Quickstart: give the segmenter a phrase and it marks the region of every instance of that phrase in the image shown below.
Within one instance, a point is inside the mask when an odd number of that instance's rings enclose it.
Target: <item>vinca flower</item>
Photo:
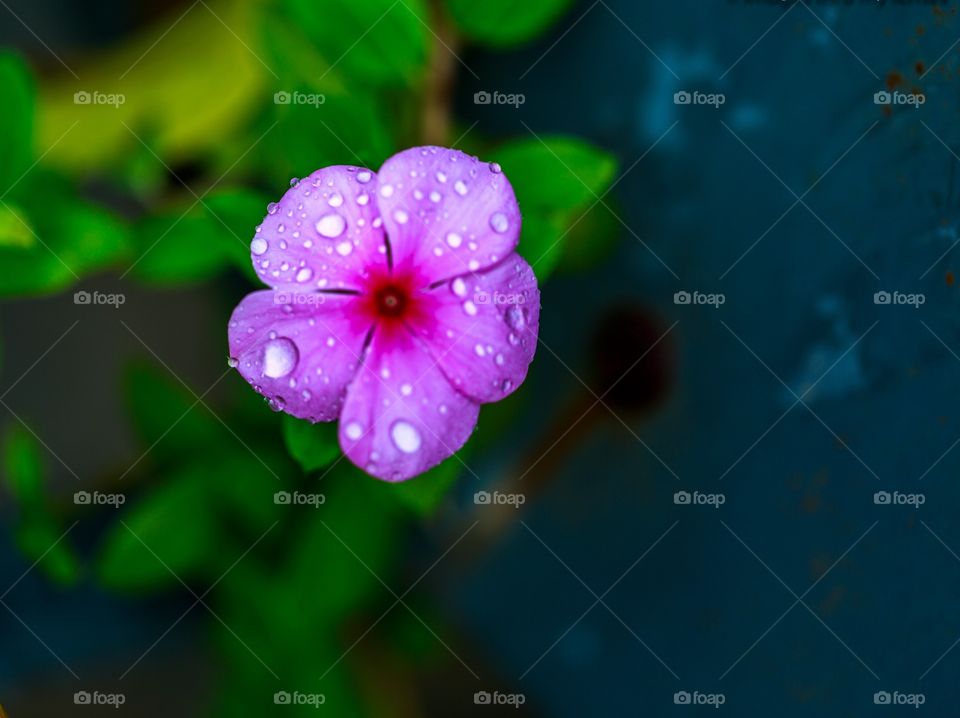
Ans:
[[[231,364],[274,409],[311,422],[339,421],[338,438],[346,457],[371,475],[389,481],[409,480],[460,450],[476,427],[480,404],[503,400],[523,382],[536,348],[539,317],[539,292],[532,268],[516,252],[522,218],[512,187],[500,168],[449,148],[411,148],[388,159],[378,172],[351,166],[326,167],[293,184],[279,202],[271,205],[250,246],[255,271],[272,290],[257,291],[244,298],[232,314],[228,334]]]

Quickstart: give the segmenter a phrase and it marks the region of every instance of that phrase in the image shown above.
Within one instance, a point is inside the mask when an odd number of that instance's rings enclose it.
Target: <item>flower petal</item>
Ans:
[[[359,301],[355,296],[330,294],[291,295],[295,298],[310,298],[314,303],[276,303],[274,291],[258,291],[246,296],[233,312],[228,329],[231,362],[256,391],[269,398],[272,407],[314,422],[335,420],[340,412],[347,386],[356,373],[370,325],[359,318],[352,308]]]
[[[524,380],[537,346],[540,305],[540,295],[533,270],[519,255],[513,254],[498,265],[482,273],[460,276],[431,290],[426,295],[431,304],[427,317],[417,322],[412,329],[429,347],[444,373],[459,391],[482,403],[497,401],[512,393]]]
[[[377,201],[387,230],[394,266],[401,270],[414,266],[430,283],[491,266],[510,254],[517,245],[521,220],[519,208],[511,185],[497,165],[484,163],[457,150],[434,147],[411,148],[388,159],[378,174]]]
[[[339,426],[340,445],[350,460],[373,476],[390,481],[401,481],[420,474],[450,456],[463,446],[475,427],[480,406],[455,390],[436,364],[434,358],[405,329],[391,334],[377,329],[362,367],[348,389]]]
[[[318,170],[291,187],[277,203],[271,205],[251,244],[251,254],[255,270],[268,286],[288,291],[310,291],[330,289],[360,289],[362,275],[378,266],[386,266],[386,251],[384,231],[375,199],[376,176],[372,171],[357,167],[333,166]]]

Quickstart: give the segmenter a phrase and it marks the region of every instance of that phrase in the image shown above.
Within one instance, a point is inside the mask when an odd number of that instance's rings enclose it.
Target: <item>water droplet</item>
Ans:
[[[345,434],[350,440],[355,441],[359,440],[363,434],[363,426],[357,422],[349,422],[345,429]]]
[[[272,202],[267,205],[267,211],[270,216],[276,214],[279,208],[276,203]]]
[[[454,185],[454,188],[457,193],[462,196],[466,195],[468,191],[466,184],[461,180],[457,180]]]
[[[338,254],[342,256],[348,256],[352,252],[353,246],[350,241],[343,241],[337,245],[336,249]]]
[[[505,233],[509,227],[509,221],[505,214],[501,212],[497,212],[490,216],[490,225],[493,230],[499,233]]]
[[[495,362],[498,366],[502,366],[505,362],[505,359],[502,353],[498,353],[495,357]]]
[[[333,213],[324,216],[316,223],[315,227],[318,233],[325,237],[332,238],[338,237],[344,232],[346,225],[344,218],[340,214]]]
[[[467,292],[467,287],[465,282],[462,278],[458,277],[452,281],[451,285],[451,289],[454,294],[459,297],[465,297]]]
[[[388,198],[393,195],[394,189],[392,185],[387,184],[382,186],[379,191],[381,196],[385,198]]]
[[[391,437],[396,447],[401,451],[405,453],[414,453],[421,447],[421,436],[417,429],[411,424],[404,420],[398,420],[391,426]]]
[[[274,379],[286,376],[295,368],[299,358],[298,350],[293,341],[285,337],[271,338],[264,346],[263,353],[263,375]]]
[[[501,166],[497,163],[493,162],[495,163],[490,163],[489,167],[491,171],[495,174],[499,174],[503,171],[502,170]]]
[[[253,254],[258,256],[263,254],[267,251],[268,247],[268,243],[264,239],[260,238],[255,238],[251,243],[251,250]]]
[[[277,396],[279,397],[272,397],[267,399],[267,404],[270,409],[275,412],[279,412],[283,410],[285,403],[284,398]]]
[[[439,203],[442,199],[442,195],[436,191],[432,191],[429,196],[430,200],[435,203]]]
[[[312,278],[313,274],[312,270],[310,268],[304,267],[297,274],[295,278],[297,282],[307,282]]]
[[[357,174],[357,181],[362,184],[368,183],[372,178],[372,173],[368,171],[362,171]]]
[[[478,357],[483,357],[485,355],[485,351],[484,347],[480,344],[479,343],[475,345],[475,353],[476,353]]]
[[[468,267],[471,271],[475,271],[480,268],[480,264],[478,260],[473,259],[468,262]]]
[[[508,379],[504,379],[501,383],[500,387],[503,392],[509,392],[513,386],[512,381]]]
[[[328,205],[335,208],[340,207],[343,203],[343,199],[342,195],[338,193],[334,193],[328,200]]]
[[[436,174],[436,178],[438,182],[443,183],[447,182],[447,176],[444,172],[440,171],[439,170]]]
[[[477,313],[477,308],[473,301],[468,300],[463,303],[463,308],[466,314],[470,316],[475,316]]]
[[[359,195],[356,200],[358,205],[364,206],[368,204],[369,200],[369,195],[364,193]]]
[[[460,246],[462,242],[462,237],[458,234],[454,232],[449,232],[446,237],[447,244],[452,248],[456,248]]]
[[[394,213],[394,217],[395,221],[399,224],[405,224],[409,218],[408,213],[401,209],[397,209]]]
[[[290,181],[290,185],[291,187],[295,187],[299,182],[299,178],[293,177]]]
[[[239,362],[236,358],[232,357],[228,357],[227,363],[228,367],[232,368],[236,368],[239,364]]]
[[[523,311],[520,307],[513,305],[508,308],[505,313],[505,319],[508,325],[513,329],[519,331],[525,326],[525,317]]]
[[[400,391],[403,396],[411,396],[413,388],[409,383],[405,383],[400,386]]]

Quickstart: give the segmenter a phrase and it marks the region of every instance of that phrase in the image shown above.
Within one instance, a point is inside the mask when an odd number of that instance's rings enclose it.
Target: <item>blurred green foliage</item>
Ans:
[[[6,101],[0,133],[0,297],[19,297],[63,292],[83,277],[108,270],[149,287],[168,288],[230,279],[257,288],[248,243],[268,201],[281,195],[290,179],[334,163],[377,167],[394,152],[419,143],[432,56],[469,42],[499,49],[532,39],[552,25],[571,1],[439,0],[225,0],[189,6],[83,64],[83,88],[72,75],[46,77],[39,87],[22,58],[0,53],[0,92]],[[235,374],[225,381],[226,398],[199,398],[155,364],[134,364],[122,377],[128,412],[144,453],[126,473],[97,481],[131,498],[119,514],[108,516],[89,572],[102,586],[125,593],[200,590],[220,620],[211,620],[222,685],[210,714],[232,718],[270,714],[279,676],[285,689],[325,693],[327,715],[386,715],[382,703],[363,693],[364,671],[348,648],[391,603],[408,533],[440,507],[474,455],[491,449],[517,415],[523,392],[483,411],[484,436],[425,475],[396,486],[370,479],[342,458],[334,425],[315,425],[272,413]],[[516,191],[524,216],[520,249],[543,283],[564,259],[573,268],[596,261],[617,233],[599,200],[613,182],[617,163],[608,153],[571,136],[466,139],[503,166]],[[78,581],[83,569],[65,529],[77,508],[54,499],[46,483],[42,446],[31,432],[14,422],[3,438],[3,464],[7,489],[18,505],[17,540],[26,557],[61,585]],[[437,643],[407,614],[386,620],[387,635],[407,644],[421,636],[417,660],[428,660]],[[125,96],[117,105],[76,104],[74,93],[93,89]],[[322,495],[322,503],[291,505],[274,500],[278,491]],[[105,207],[86,190],[93,179],[125,200]],[[310,105],[276,102],[275,92],[312,93],[324,99]],[[213,341],[224,342],[227,313],[240,294],[225,291],[222,322]],[[314,714],[312,708],[285,707],[283,715]]]

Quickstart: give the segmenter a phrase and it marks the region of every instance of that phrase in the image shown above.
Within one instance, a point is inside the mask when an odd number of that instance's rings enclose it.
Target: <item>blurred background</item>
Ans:
[[[729,715],[848,716],[915,709],[950,716],[960,701],[960,600],[959,451],[960,327],[957,317],[960,21],[954,1],[498,0],[175,0],[159,2],[0,0],[0,468],[0,715],[275,716],[661,716],[718,707]],[[395,151],[425,143],[453,146],[503,165],[525,213],[519,250],[534,267],[542,288],[541,344],[527,381],[508,401],[484,407],[476,434],[456,457],[406,484],[384,485],[342,462],[334,431],[274,413],[227,364],[226,322],[237,301],[258,287],[248,252],[254,228],[292,181],[330,163],[377,167]]]

